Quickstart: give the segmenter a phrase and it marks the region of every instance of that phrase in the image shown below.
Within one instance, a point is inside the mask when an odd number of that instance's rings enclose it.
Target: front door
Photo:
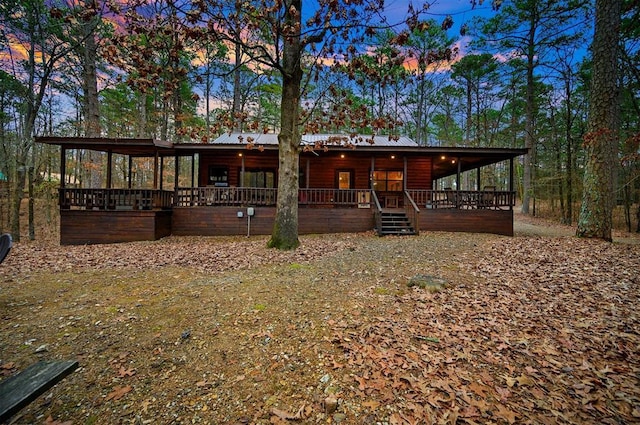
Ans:
[[[386,208],[398,208],[402,197],[402,193],[404,185],[403,178],[403,170],[376,170],[372,173],[373,181],[373,187],[382,205]]]

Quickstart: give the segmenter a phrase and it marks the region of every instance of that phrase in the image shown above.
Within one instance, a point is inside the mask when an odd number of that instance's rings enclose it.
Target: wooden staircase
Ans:
[[[393,235],[414,235],[417,233],[411,224],[404,210],[397,209],[399,210],[383,210],[381,214],[380,228],[377,231],[378,236]]]

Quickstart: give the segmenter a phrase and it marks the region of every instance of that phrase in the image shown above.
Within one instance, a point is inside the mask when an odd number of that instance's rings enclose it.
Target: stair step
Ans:
[[[380,229],[378,229],[378,236],[395,235],[415,235],[416,231],[412,226],[410,221],[403,211],[396,211],[390,212],[389,211],[381,213],[381,218]]]

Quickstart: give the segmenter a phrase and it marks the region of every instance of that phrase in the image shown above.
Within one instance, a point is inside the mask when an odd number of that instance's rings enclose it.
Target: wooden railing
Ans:
[[[373,201],[374,211],[374,215],[375,227],[379,232],[382,227],[382,208],[378,198],[375,191],[371,191],[371,197]]]
[[[178,188],[176,192],[174,205],[179,207],[198,206],[272,206],[276,204],[276,197],[277,189],[267,188],[235,187],[198,187],[194,188]]]
[[[241,187],[237,188],[205,187],[195,188],[179,188],[175,191],[144,189],[89,189],[63,188],[59,190],[60,208],[65,209],[75,208],[90,209],[168,209],[174,206],[184,207],[195,206],[276,206],[277,188],[257,188]],[[452,208],[466,209],[479,208],[496,209],[513,208],[515,200],[515,192],[486,190],[480,191],[429,190],[405,190],[403,204],[408,216],[417,225],[418,220],[417,215],[421,209]],[[372,208],[374,213],[383,211],[375,191],[359,189],[299,189],[299,205],[303,206]]]
[[[140,210],[163,209],[170,209],[173,202],[173,192],[160,190],[146,189],[95,189],[61,188],[59,191],[59,203],[61,209],[69,209],[73,208],[86,209],[133,209]]]
[[[370,208],[370,199],[368,190],[345,189],[306,189],[304,188],[299,190],[299,205],[304,206],[325,206],[354,207],[359,206],[363,208]]]
[[[198,187],[196,188],[179,188],[176,192],[175,205],[181,207],[198,206],[274,206],[276,202],[277,189],[273,188],[223,187]],[[370,191],[351,189],[346,190],[336,189],[304,189],[299,189],[298,201],[300,206],[330,206],[370,208]]]
[[[416,234],[419,234],[419,221],[418,216],[420,212],[419,208],[413,199],[410,195],[406,189],[403,193],[404,199],[403,197],[403,202],[405,213],[409,220]]]
[[[483,190],[479,191],[435,190],[407,190],[408,194],[420,208],[432,209],[445,208],[472,209],[476,208],[495,209],[512,209],[515,204],[515,192],[507,191]]]

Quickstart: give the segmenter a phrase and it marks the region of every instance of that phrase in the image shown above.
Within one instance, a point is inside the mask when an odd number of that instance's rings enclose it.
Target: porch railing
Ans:
[[[277,189],[263,188],[239,187],[197,187],[193,188],[178,188],[176,192],[174,205],[179,207],[198,206],[272,206],[276,204],[276,199]]]
[[[221,187],[197,187],[195,188],[180,188],[176,191],[175,206],[183,207],[194,206],[275,206],[277,197],[277,189],[273,188]],[[332,206],[370,208],[370,191],[351,189],[346,190],[332,189],[304,189],[299,189],[298,201],[300,206],[311,206],[328,207]]]
[[[127,189],[61,188],[59,191],[59,200],[60,208],[65,209],[77,208],[82,209],[133,209],[137,210],[170,209],[173,201],[173,191],[169,191],[149,189]]]
[[[419,208],[432,209],[448,208],[469,209],[479,208],[490,209],[512,209],[515,204],[515,192],[511,191],[484,190],[478,191],[446,190],[407,190],[408,194],[415,202]]]

